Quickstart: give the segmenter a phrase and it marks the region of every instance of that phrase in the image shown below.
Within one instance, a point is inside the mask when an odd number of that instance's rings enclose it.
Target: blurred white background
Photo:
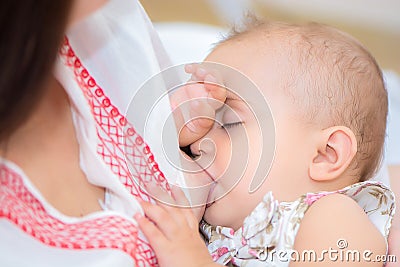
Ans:
[[[383,68],[393,70],[400,74],[400,0],[306,0],[302,1],[296,0],[177,0],[140,0],[154,22],[187,22],[204,24],[197,27],[191,24],[198,29],[205,25],[228,27],[233,23],[239,21],[248,9],[264,18],[295,22],[314,21],[329,24],[349,33],[361,41],[372,53]],[[201,35],[197,36],[190,35],[198,41],[202,43]]]
[[[208,3],[213,6],[222,16],[231,21],[244,9],[252,9],[256,5],[260,6],[263,5],[267,8],[271,8],[282,11],[304,16],[305,15],[314,20],[326,20],[339,21],[363,27],[370,27],[375,29],[400,33],[400,0],[336,0],[332,1],[322,0],[309,0],[305,1],[291,0],[208,0]]]

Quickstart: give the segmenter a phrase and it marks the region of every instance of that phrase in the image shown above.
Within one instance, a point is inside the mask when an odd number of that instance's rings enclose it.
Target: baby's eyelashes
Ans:
[[[226,129],[230,129],[235,127],[243,125],[243,122],[242,121],[238,121],[238,122],[229,123],[225,123],[220,125],[220,128]]]
[[[188,156],[192,158],[194,160],[201,156],[202,151],[194,147],[196,146],[192,145],[189,147],[189,151]]]
[[[193,145],[187,145],[189,146],[182,147],[180,148],[183,153],[184,153],[188,156],[193,160],[195,160],[201,156],[201,151],[199,150],[200,151],[195,151],[192,146]]]
[[[194,160],[198,159],[197,158],[201,156],[201,154],[197,154],[191,153],[190,157]]]

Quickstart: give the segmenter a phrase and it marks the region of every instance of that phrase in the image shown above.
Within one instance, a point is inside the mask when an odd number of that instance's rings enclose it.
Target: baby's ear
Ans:
[[[357,140],[352,130],[343,126],[335,126],[323,130],[317,141],[317,151],[309,167],[309,172],[310,178],[316,181],[326,181],[335,179],[342,175],[351,163],[357,151]]]

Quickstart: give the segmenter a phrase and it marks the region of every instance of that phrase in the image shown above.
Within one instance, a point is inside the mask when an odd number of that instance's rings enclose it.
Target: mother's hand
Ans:
[[[178,207],[184,204],[189,204],[184,194],[180,189],[175,187],[171,189],[171,194],[159,192],[159,196],[161,197],[163,202],[170,203],[168,204],[157,203],[157,205],[146,202],[140,203],[143,209],[146,217],[139,214],[135,216],[140,228],[148,240],[157,256],[158,262],[160,267],[168,267],[172,266],[177,267],[186,267],[190,266],[194,267],[219,266],[214,264],[205,244],[201,238],[199,232],[199,226],[196,218],[190,209],[183,207]],[[171,206],[178,203],[178,206]]]

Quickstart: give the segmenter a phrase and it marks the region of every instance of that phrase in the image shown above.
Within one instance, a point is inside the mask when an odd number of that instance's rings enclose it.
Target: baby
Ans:
[[[148,218],[137,216],[138,223],[155,250],[161,266],[215,266],[230,264],[238,266],[300,266],[318,264],[333,266],[383,266],[380,255],[386,255],[387,245],[386,240],[394,211],[394,197],[390,190],[379,184],[367,181],[379,167],[384,141],[387,111],[387,96],[380,69],[371,55],[353,38],[333,28],[318,24],[296,25],[281,23],[256,22],[239,32],[235,32],[215,48],[205,60],[226,65],[241,72],[256,84],[269,104],[274,119],[275,133],[275,154],[267,178],[253,193],[248,190],[258,165],[269,162],[259,162],[259,156],[265,148],[258,128],[260,124],[253,112],[257,109],[239,93],[228,92],[224,108],[218,109],[216,118],[222,118],[201,138],[191,144],[190,149],[196,161],[215,182],[200,228],[207,242],[210,258],[197,232],[199,226],[191,210],[141,203]],[[248,165],[232,190],[232,176],[226,177],[229,167],[240,164],[230,159],[232,144],[248,142]],[[227,88],[231,87],[230,78],[221,71],[221,75]],[[172,193],[175,199],[182,198],[182,193],[176,190]],[[204,140],[213,142],[208,146]]]

